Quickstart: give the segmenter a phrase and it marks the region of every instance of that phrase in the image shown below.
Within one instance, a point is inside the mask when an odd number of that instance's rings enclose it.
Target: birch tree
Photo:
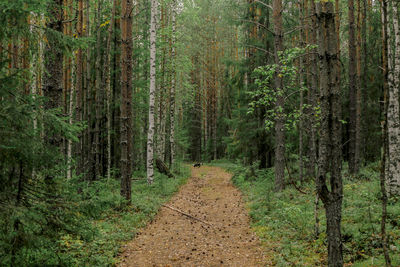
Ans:
[[[150,34],[150,82],[149,105],[148,133],[147,144],[147,180],[149,184],[152,184],[154,180],[154,139],[155,123],[154,119],[156,86],[156,26],[157,20],[158,0],[151,0],[151,11]]]
[[[388,188],[389,194],[400,194],[400,113],[399,107],[400,73],[400,40],[399,17],[399,7],[397,1],[389,1],[389,6],[392,10],[392,16],[388,17],[387,30],[387,48],[388,70],[388,84],[389,92],[388,115],[388,158],[387,167],[388,165],[387,178]]]

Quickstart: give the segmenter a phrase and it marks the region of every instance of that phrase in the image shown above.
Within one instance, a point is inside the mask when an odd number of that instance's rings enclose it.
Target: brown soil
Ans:
[[[220,168],[203,166],[199,168],[192,168],[192,177],[171,200],[167,205],[191,215],[202,221],[191,218],[169,208],[163,207],[153,222],[143,229],[133,241],[125,246],[121,258],[121,266],[158,266],[162,267],[195,266],[240,266],[245,267],[270,265],[259,241],[249,226],[249,218],[239,191],[231,183],[231,175]]]

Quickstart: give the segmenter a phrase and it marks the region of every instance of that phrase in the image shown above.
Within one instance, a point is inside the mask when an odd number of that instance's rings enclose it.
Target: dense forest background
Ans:
[[[257,233],[267,240],[274,234],[284,240],[276,264],[341,266],[345,263],[400,265],[400,208],[398,201],[400,190],[400,128],[399,105],[400,73],[400,2],[390,0],[321,1],[257,0],[1,0],[0,8],[0,265],[10,266],[81,265],[114,265],[120,241],[128,239],[156,213],[159,207],[189,176],[187,162],[219,162],[235,173],[234,181],[248,196]],[[327,216],[318,213],[322,206]],[[297,255],[306,249],[311,254]]]

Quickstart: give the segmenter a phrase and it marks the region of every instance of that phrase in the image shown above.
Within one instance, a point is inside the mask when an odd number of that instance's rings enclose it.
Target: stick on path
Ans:
[[[168,204],[165,204],[153,222],[146,227],[133,241],[127,244],[121,258],[120,266],[135,266],[144,267],[163,266],[247,266],[271,266],[259,241],[249,227],[249,218],[239,191],[230,183],[231,175],[220,168],[204,166],[200,168],[192,168],[192,177],[171,200]]]

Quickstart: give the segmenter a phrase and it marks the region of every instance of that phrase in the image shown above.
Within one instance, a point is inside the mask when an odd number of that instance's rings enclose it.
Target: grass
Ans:
[[[273,258],[273,262],[278,266],[327,266],[327,259],[325,213],[321,203],[319,205],[320,233],[317,239],[314,234],[314,204],[315,196],[314,191],[315,185],[311,182],[302,186],[302,190],[307,192],[306,196],[290,186],[282,192],[274,192],[274,173],[272,169],[254,171],[256,175],[252,177],[250,169],[226,162],[214,162],[213,165],[222,167],[233,173],[233,182],[244,194],[247,200],[250,215],[252,219],[252,226]],[[344,248],[344,258],[346,266],[384,266],[384,261],[380,236],[380,225],[381,209],[378,164],[372,164],[362,169],[358,178],[350,178],[345,170],[343,174],[344,180],[344,194],[342,224],[342,233]],[[400,266],[400,203],[393,199],[389,202],[387,230],[390,237],[391,257],[393,266]]]
[[[124,205],[119,196],[119,182],[115,180],[108,181],[99,181],[97,185],[92,185],[91,190],[97,190],[96,194],[92,195],[90,203],[85,207],[80,207],[87,211],[92,211],[92,218],[89,222],[92,227],[88,227],[91,231],[95,231],[91,239],[84,239],[79,237],[66,234],[59,240],[60,254],[64,265],[69,266],[113,266],[117,264],[119,260],[117,256],[120,248],[123,243],[132,239],[140,229],[153,219],[162,204],[168,201],[173,194],[185,183],[190,174],[189,168],[185,167],[180,169],[180,173],[174,180],[163,175],[156,174],[155,181],[150,187],[144,179],[132,180],[132,205],[128,206]],[[144,173],[136,173],[135,177],[145,176]]]

